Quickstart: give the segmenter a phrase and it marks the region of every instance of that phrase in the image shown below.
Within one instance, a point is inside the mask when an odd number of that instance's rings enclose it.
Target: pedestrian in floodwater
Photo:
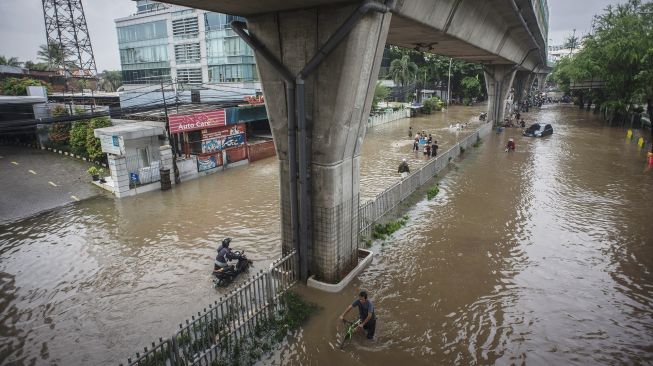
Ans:
[[[514,152],[516,148],[515,142],[514,142],[513,138],[509,138],[509,140],[506,146],[505,152]]]
[[[413,151],[419,151],[419,141],[420,139],[418,135],[416,135],[415,138],[413,146]]]
[[[412,127],[410,126],[409,125],[408,136],[410,138],[413,136],[412,131]]]
[[[428,136],[427,143],[430,145],[432,142],[433,141],[432,134],[429,134]]]
[[[430,157],[430,151],[431,147],[429,143],[425,144],[423,151],[423,154],[428,157],[429,155]]]
[[[398,169],[398,173],[409,173],[410,171],[409,167],[405,158],[404,158],[400,164],[399,165]]]
[[[370,300],[368,299],[368,295],[365,291],[361,291],[357,300],[347,307],[344,312],[339,316],[340,320],[344,320],[344,318],[349,311],[354,307],[358,307],[359,313],[359,318],[361,322],[357,329],[358,330],[366,330],[367,335],[367,339],[371,340],[374,338],[376,321],[375,310],[374,306]]]
[[[439,147],[437,144],[437,141],[433,141],[431,148],[431,155],[432,157],[436,157],[437,155],[437,151]]]

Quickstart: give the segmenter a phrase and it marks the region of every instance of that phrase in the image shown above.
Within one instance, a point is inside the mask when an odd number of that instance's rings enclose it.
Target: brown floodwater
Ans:
[[[375,262],[341,294],[325,294],[298,286],[298,290],[323,309],[262,364],[390,364],[401,362],[416,364],[637,364],[653,362],[653,239],[653,172],[645,172],[642,153],[624,139],[625,131],[604,125],[593,114],[557,104],[528,114],[527,120],[553,122],[554,135],[541,139],[520,138],[517,130],[488,137],[479,149],[472,149],[440,182],[441,192],[433,201],[422,200],[408,210],[409,224],[384,242],[374,242]],[[123,200],[101,196],[0,226],[0,364],[115,365],[157,337],[169,337],[180,323],[219,297],[222,291],[213,289],[209,275],[216,245],[224,236],[234,237],[233,247],[245,249],[259,271],[279,256],[278,175],[275,158],[188,182],[168,192],[154,192]],[[442,151],[469,132],[448,130],[449,123],[473,121],[482,107],[455,107],[429,117],[402,120],[368,130],[361,156],[361,201],[369,199],[396,180],[396,167],[403,156],[414,169],[425,160],[411,153],[408,126],[435,134]],[[359,336],[343,351],[334,349],[338,327],[337,316],[361,288],[367,289],[378,310],[377,338],[371,343]],[[507,155],[502,148],[510,135],[516,137],[518,151]]]

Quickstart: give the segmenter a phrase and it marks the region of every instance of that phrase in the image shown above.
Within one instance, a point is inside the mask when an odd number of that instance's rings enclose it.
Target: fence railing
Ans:
[[[234,347],[238,347],[238,341],[253,332],[260,325],[274,316],[279,307],[279,298],[297,282],[298,256],[294,250],[271,264],[267,271],[262,270],[232,291],[192,317],[179,327],[172,337],[153,342],[150,348],[145,347],[143,354],[137,353],[135,358],[128,359],[128,366],[160,365],[170,366],[185,365],[209,365],[228,356]]]
[[[368,122],[367,126],[368,128],[387,123],[401,119],[410,117],[410,109],[403,109],[396,111],[368,117]]]
[[[480,138],[485,137],[492,129],[491,123],[487,123],[473,133],[458,142],[442,154],[431,160],[425,165],[414,171],[404,179],[394,184],[382,192],[373,199],[362,204],[359,208],[359,236],[366,237],[371,235],[374,224],[386,214],[391,211],[418,189],[428,182],[437,173],[446,167],[450,160],[461,154],[461,148],[466,149],[473,145]]]

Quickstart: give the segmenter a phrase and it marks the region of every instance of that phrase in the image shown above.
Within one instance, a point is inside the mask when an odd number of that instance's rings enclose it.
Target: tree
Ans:
[[[100,75],[99,85],[100,89],[109,92],[115,92],[122,84],[122,72],[118,70],[111,71],[105,70]]]
[[[481,92],[481,87],[480,82],[478,76],[473,77],[469,76],[462,79],[461,85],[463,90],[463,95],[466,100],[471,103],[471,99],[479,96]],[[469,103],[464,103],[467,104]]]
[[[90,120],[88,124],[86,139],[86,149],[87,155],[91,160],[98,161],[102,159],[104,155],[101,149],[101,144],[100,139],[94,136],[94,129],[101,128],[111,126],[110,118],[104,117],[98,117]]]
[[[24,63],[24,67],[29,70],[41,71],[45,71],[49,70],[49,65],[46,63],[41,63],[43,62],[38,63],[34,63],[34,62],[29,60]]]
[[[378,109],[378,103],[381,101],[385,100],[388,96],[390,92],[389,88],[386,87],[381,84],[381,82],[377,81],[373,98],[373,109]]]
[[[577,49],[580,44],[579,42],[579,38],[575,36],[575,28],[574,30],[574,34],[566,38],[563,44],[563,48],[570,49],[572,50]]]
[[[18,96],[23,95],[27,95],[27,86],[45,86],[49,91],[52,87],[46,82],[39,80],[28,78],[8,78],[0,82],[0,94],[7,95],[13,95]]]
[[[403,87],[409,82],[414,79],[418,68],[416,64],[409,59],[411,58],[407,55],[403,55],[401,59],[395,59],[391,62],[389,72],[391,77],[395,83],[399,84]],[[405,98],[408,92],[404,89]]]
[[[3,56],[0,56],[0,65],[13,66],[15,67],[19,67],[23,64],[15,57],[11,57],[7,58]]]
[[[74,66],[74,63],[67,61],[68,57],[71,55],[70,51],[62,47],[57,44],[50,44],[46,45],[40,45],[39,49],[37,52],[38,58],[48,64],[51,70],[56,70],[62,67],[69,66]]]
[[[435,96],[427,99],[423,101],[421,111],[426,114],[430,114],[434,111],[438,111],[442,110],[444,103],[439,97]]]

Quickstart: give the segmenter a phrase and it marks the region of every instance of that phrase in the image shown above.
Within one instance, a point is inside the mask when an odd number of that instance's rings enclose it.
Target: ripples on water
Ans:
[[[633,145],[624,143],[622,130],[602,126],[591,114],[568,107],[550,106],[527,115],[527,120],[553,121],[555,135],[542,139],[519,138],[517,130],[487,138],[441,180],[440,194],[433,201],[420,201],[409,211],[410,223],[384,244],[375,243],[376,261],[346,290],[334,296],[299,287],[302,293],[324,309],[263,364],[501,364],[632,364],[653,362],[652,285],[653,185],[650,174],[645,174]],[[187,183],[169,192],[154,192],[124,200],[99,197],[0,227],[0,359],[27,364],[115,364],[153,337],[170,335],[177,324],[220,296],[211,287],[209,272],[217,243],[225,236],[234,236],[233,246],[244,248],[259,270],[279,255],[277,161],[270,159]],[[367,131],[361,166],[361,201],[373,196],[397,180],[396,165],[406,155],[413,169],[424,163],[421,153],[413,156],[406,129],[434,131],[443,153],[457,138],[445,126],[451,121],[463,121],[477,114],[475,109],[451,109],[450,114],[396,122]],[[361,287],[368,288],[380,314],[376,340],[372,344],[358,338],[347,352],[334,351],[337,317]],[[518,149],[513,155],[502,152],[509,134],[516,136]]]
[[[306,296],[326,307],[317,319],[311,319],[300,337],[263,363],[291,363],[390,364],[398,362],[417,364],[645,364],[653,362],[653,312],[652,308],[653,226],[649,223],[653,212],[653,182],[649,173],[643,174],[643,157],[629,144],[624,144],[625,130],[604,126],[593,114],[565,106],[545,106],[542,110],[527,114],[527,120],[554,123],[555,135],[541,139],[526,139],[516,129],[487,139],[441,181],[440,195],[432,201],[421,201],[409,210],[410,224],[384,243],[376,243],[374,249],[380,251],[374,262],[343,294],[328,295],[304,289]],[[361,287],[369,290],[379,315],[377,339],[371,346],[360,338],[349,352],[337,352],[326,346],[336,334],[337,316]],[[502,149],[510,135],[516,138],[518,152],[507,154]]]

